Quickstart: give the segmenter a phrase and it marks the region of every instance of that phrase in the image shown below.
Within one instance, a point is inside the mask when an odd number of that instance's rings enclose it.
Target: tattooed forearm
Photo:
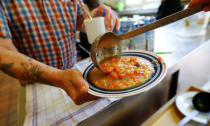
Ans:
[[[54,84],[46,79],[49,76],[44,76],[47,75],[47,70],[45,75],[44,69],[45,70],[47,69],[45,68],[41,69],[43,68],[41,66],[36,64],[37,63],[33,63],[33,59],[31,58],[25,59],[27,60],[20,63],[16,62],[12,60],[8,61],[7,60],[3,60],[3,57],[0,57],[0,70],[7,74],[12,76],[21,80],[23,80],[27,82],[38,82],[47,84],[52,85]]]
[[[22,68],[23,66],[24,72],[22,76],[23,79],[26,79],[33,82],[40,82],[48,84],[52,84],[52,83],[42,77],[43,73],[43,71],[41,71],[41,67],[38,65],[33,65],[32,63],[26,64],[28,63],[21,63]]]

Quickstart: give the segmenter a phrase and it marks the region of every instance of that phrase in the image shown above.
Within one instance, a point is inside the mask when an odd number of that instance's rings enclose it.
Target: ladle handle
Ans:
[[[178,12],[170,15],[166,17],[160,19],[154,22],[149,24],[142,27],[140,27],[127,33],[119,35],[118,36],[121,40],[128,39],[132,37],[134,37],[138,35],[149,31],[171,23],[184,18],[194,14],[198,12],[202,11],[202,7],[200,4],[199,6],[191,7],[193,8],[188,8],[184,10]]]

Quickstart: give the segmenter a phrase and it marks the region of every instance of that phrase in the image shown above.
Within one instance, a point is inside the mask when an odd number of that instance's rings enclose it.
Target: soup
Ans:
[[[132,57],[124,56],[126,57],[117,58],[115,57],[109,58],[105,60],[100,63],[101,67],[106,73],[104,73],[97,69],[96,67],[92,69],[92,70],[90,73],[90,81],[96,86],[104,89],[115,90],[119,90],[131,88],[138,86],[144,83],[148,80],[149,80],[154,71],[154,69],[151,63],[148,61],[142,58],[136,57]]]

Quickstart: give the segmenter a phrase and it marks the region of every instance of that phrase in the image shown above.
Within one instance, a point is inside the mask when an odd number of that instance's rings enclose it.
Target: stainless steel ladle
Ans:
[[[157,28],[168,24],[184,18],[201,11],[202,10],[202,6],[194,6],[196,7],[189,8],[178,12],[161,19],[158,20],[152,23],[136,29],[127,33],[119,35],[116,35],[116,34],[112,32],[108,32],[104,34],[97,37],[91,47],[91,58],[96,67],[100,70],[103,71],[100,66],[100,62],[105,59],[111,57],[115,56],[117,57],[121,57],[121,46],[120,41],[123,40],[127,39],[149,31]]]

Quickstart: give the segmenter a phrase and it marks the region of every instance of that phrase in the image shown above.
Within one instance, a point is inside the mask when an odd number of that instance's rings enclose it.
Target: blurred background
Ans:
[[[104,4],[112,8],[116,15],[120,18],[120,22],[121,26],[119,31],[114,30],[115,34],[120,34],[128,32],[135,29],[139,27],[141,27],[154,21],[164,17],[181,10],[185,7],[190,0],[84,0],[85,3],[89,8],[91,10],[99,6],[99,4]],[[143,50],[154,51],[154,31],[150,31],[150,32],[143,34],[128,40],[123,40],[122,45],[122,49],[124,50],[137,49]],[[89,57],[89,51],[91,47],[91,46],[88,42],[86,34],[78,32],[77,48],[78,56],[78,60],[81,60],[85,58]]]

